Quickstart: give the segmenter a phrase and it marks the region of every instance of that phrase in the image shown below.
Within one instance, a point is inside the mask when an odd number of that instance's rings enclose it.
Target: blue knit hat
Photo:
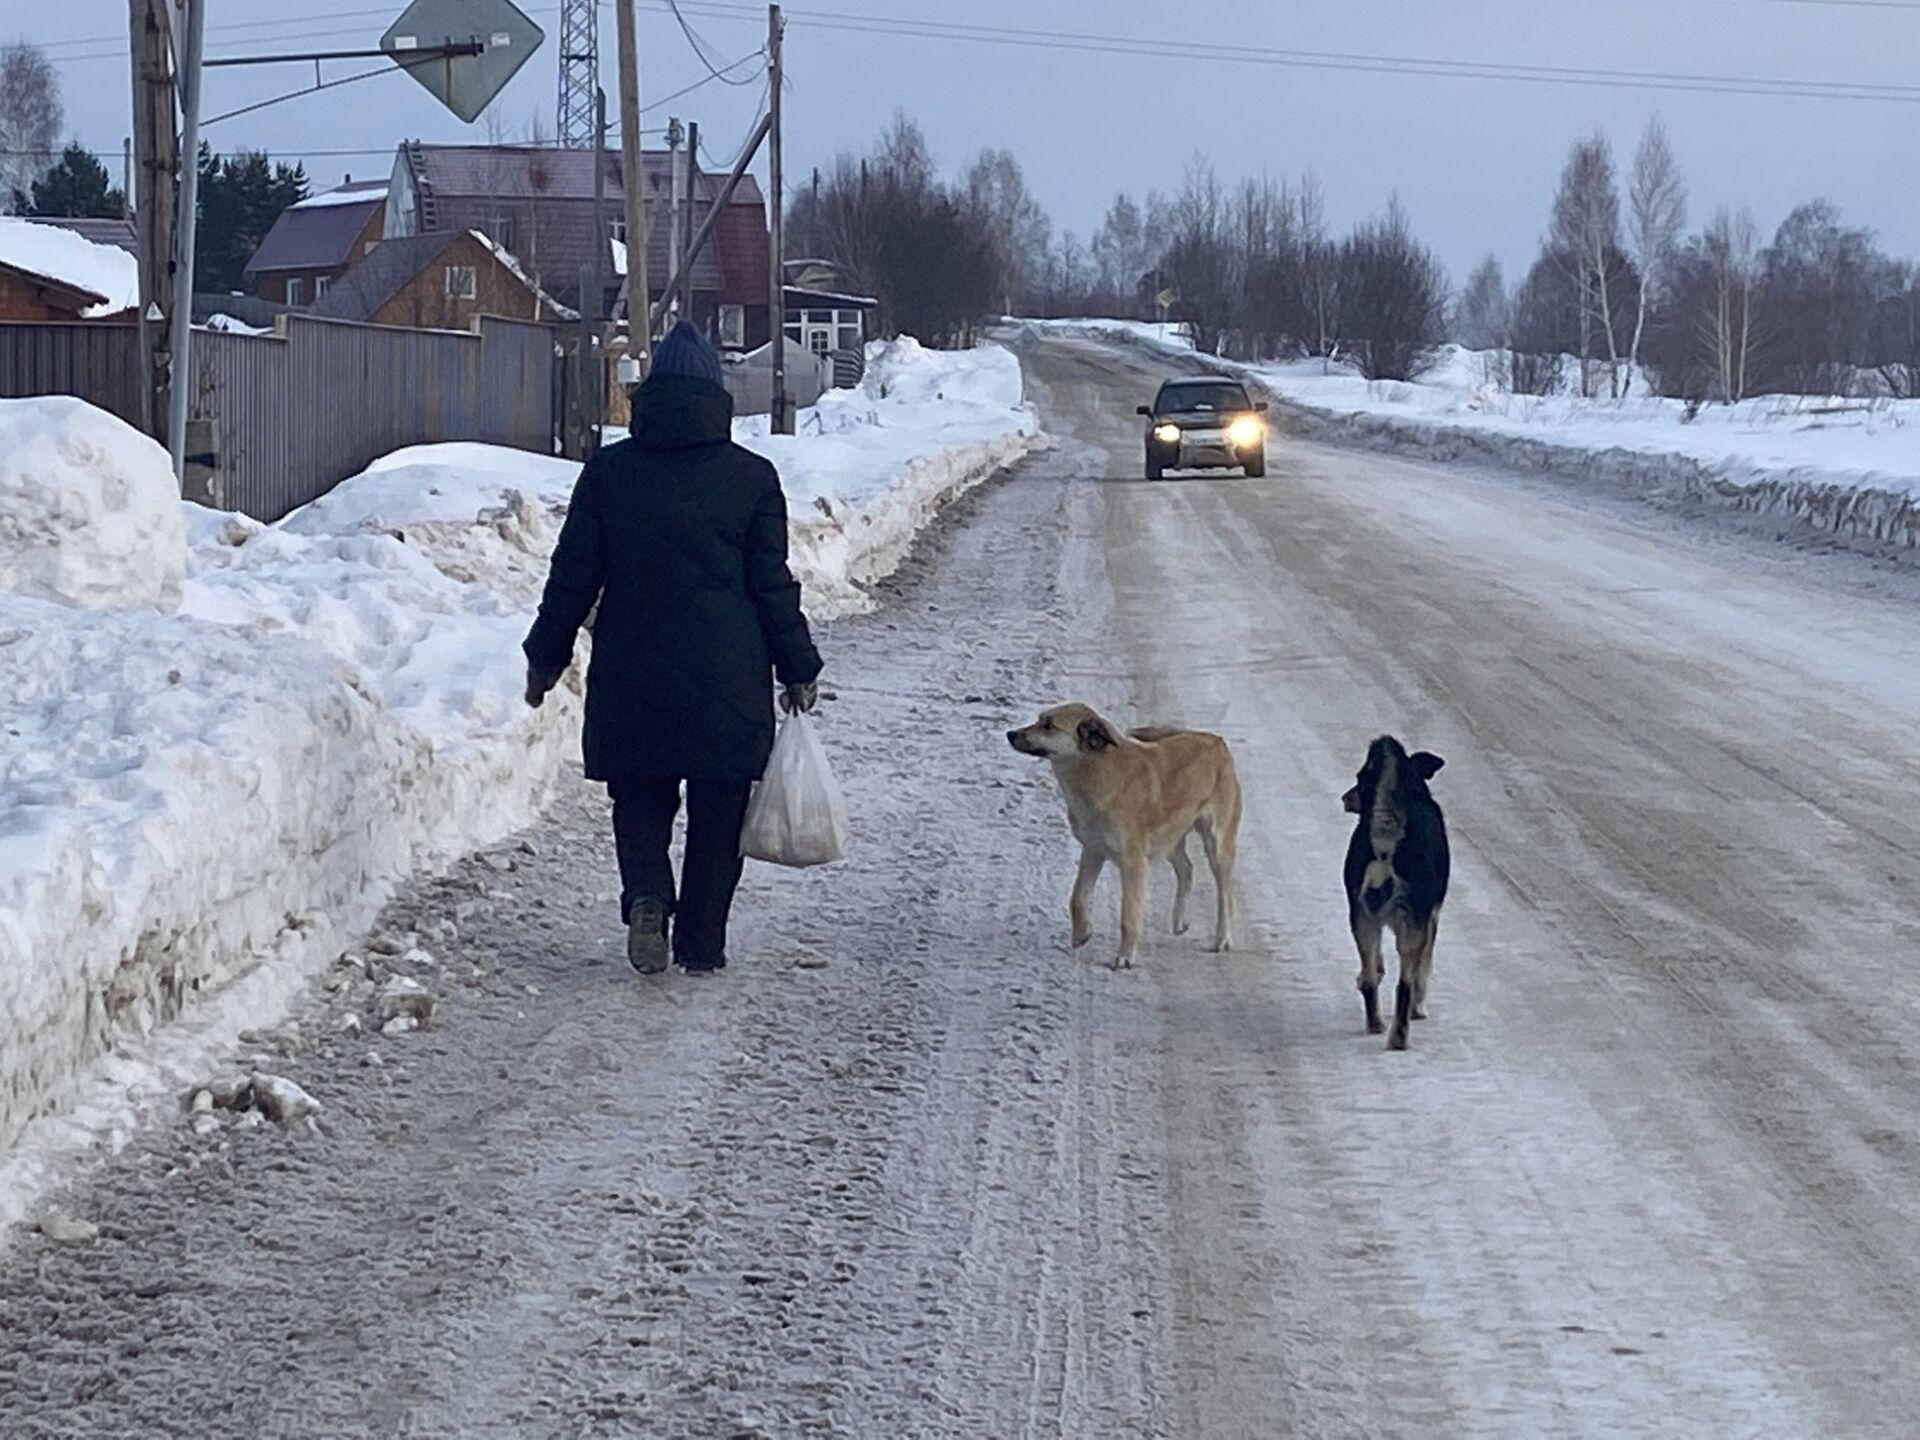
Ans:
[[[653,376],[673,375],[704,380],[718,386],[724,383],[721,362],[717,352],[697,327],[683,318],[654,347],[649,373]]]

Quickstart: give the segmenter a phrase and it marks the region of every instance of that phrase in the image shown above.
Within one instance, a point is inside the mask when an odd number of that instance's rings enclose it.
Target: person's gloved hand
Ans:
[[[528,668],[525,696],[526,703],[533,708],[540,708],[546,695],[559,682],[565,670],[537,667],[530,664]]]
[[[780,705],[783,713],[790,714],[811,712],[817,707],[819,693],[817,683],[808,682],[803,684],[789,685],[784,688],[780,697]]]

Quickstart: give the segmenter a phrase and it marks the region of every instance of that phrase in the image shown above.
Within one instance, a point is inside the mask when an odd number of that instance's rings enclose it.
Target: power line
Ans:
[[[907,19],[812,9],[788,12],[791,25],[831,31],[1047,50],[1193,60],[1265,67],[1628,89],[1672,90],[1714,94],[1905,103],[1920,102],[1920,86],[1712,74],[1435,59],[1412,56],[1235,45]],[[751,19],[755,8],[716,0],[679,0],[689,12],[733,20]]]
[[[677,0],[666,0],[667,5],[693,52],[714,78],[722,80],[730,85],[743,86],[752,84],[755,77],[737,80],[729,78],[718,69],[710,56],[710,47],[698,34],[682,12]]]

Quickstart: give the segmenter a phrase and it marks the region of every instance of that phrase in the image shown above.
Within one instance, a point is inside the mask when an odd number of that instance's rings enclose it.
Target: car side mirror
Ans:
[[[1254,406],[1254,410],[1258,413],[1264,413],[1268,411],[1268,402],[1264,401],[1257,401]]]
[[[1136,408],[1136,414],[1144,417],[1151,418],[1153,413],[1151,407],[1146,405],[1141,405]]]

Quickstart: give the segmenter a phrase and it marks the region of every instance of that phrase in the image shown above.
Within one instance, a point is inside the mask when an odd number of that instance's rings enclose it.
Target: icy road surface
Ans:
[[[325,1104],[322,1135],[163,1126],[59,1199],[96,1237],[19,1233],[0,1257],[0,1431],[12,1436],[1707,1436],[1908,1436],[1920,1399],[1911,1346],[1920,1307],[1920,983],[1911,960],[1920,937],[1920,634],[1912,585],[1839,556],[1816,558],[1516,480],[1276,442],[1269,477],[1140,484],[1136,405],[1157,380],[1137,354],[1054,338],[1026,348],[1035,397],[1061,445],[963,506],[874,615],[832,630],[825,724],[856,814],[857,858],[829,873],[751,876],[727,974],[640,982],[619,962],[603,801],[577,785],[539,830],[402,901],[387,920],[433,955],[379,961],[435,990],[432,1028],[394,1037],[338,1033],[347,1010],[372,1018],[369,986],[317,994],[261,1053]],[[1220,959],[1157,928],[1136,973],[1062,949],[1072,853],[1049,781],[1005,748],[1003,729],[1068,696],[1135,718],[1216,726],[1236,744],[1247,792],[1242,949]],[[1363,1034],[1338,883],[1345,785],[1379,728],[1441,753],[1457,863],[1427,1021],[1404,1056]]]

